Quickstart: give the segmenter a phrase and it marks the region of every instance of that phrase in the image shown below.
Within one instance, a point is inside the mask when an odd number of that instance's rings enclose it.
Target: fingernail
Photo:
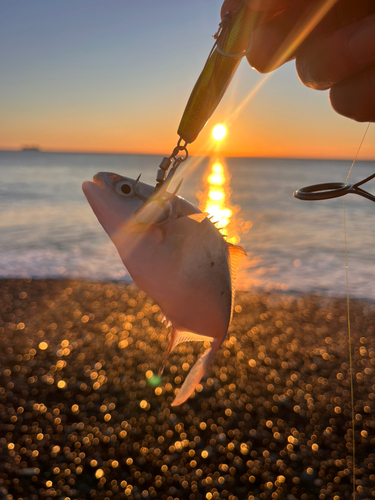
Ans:
[[[348,41],[348,45],[349,51],[352,56],[357,59],[364,60],[370,59],[375,56],[375,22],[372,22],[369,26],[369,24],[361,29],[357,29],[350,37]]]

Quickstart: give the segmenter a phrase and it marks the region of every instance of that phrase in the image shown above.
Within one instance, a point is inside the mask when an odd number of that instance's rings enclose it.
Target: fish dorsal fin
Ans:
[[[232,319],[234,306],[235,290],[235,283],[239,266],[243,258],[247,255],[243,248],[239,246],[231,244],[232,243],[227,242],[228,251],[229,255],[229,265],[231,281],[231,311],[230,322]]]
[[[173,351],[177,345],[184,342],[199,341],[200,341],[207,342],[205,341],[211,342],[214,340],[212,337],[201,335],[191,332],[181,332],[176,330],[175,333],[173,340],[170,346],[169,353]]]
[[[187,216],[188,218],[197,222],[200,223],[208,216],[208,212],[204,212],[200,213],[195,213]]]

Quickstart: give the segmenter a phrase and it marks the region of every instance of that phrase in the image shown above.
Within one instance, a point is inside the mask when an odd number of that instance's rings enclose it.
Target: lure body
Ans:
[[[245,3],[234,15],[229,28],[222,31],[193,89],[183,114],[178,130],[178,135],[187,143],[192,143],[196,138],[216,108],[224,94],[244,54],[249,47],[251,39],[251,35],[254,25],[254,13]]]

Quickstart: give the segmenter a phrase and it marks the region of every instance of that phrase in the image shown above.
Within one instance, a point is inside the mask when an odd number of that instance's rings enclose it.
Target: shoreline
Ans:
[[[55,275],[44,277],[36,275],[37,276],[0,276],[0,286],[6,282],[17,282],[28,283],[47,282],[72,283],[100,284],[103,285],[109,284],[131,286],[137,286],[129,275],[119,278],[111,278],[93,279],[82,277]],[[236,289],[236,295],[235,300],[243,294],[260,295],[291,296],[296,298],[301,297],[316,297],[323,300],[327,299],[332,300],[347,300],[346,295],[346,291],[339,295],[327,290],[326,288],[322,289],[301,290],[289,288],[285,288],[275,286],[273,287],[267,284],[265,287],[252,285],[250,291],[242,288]],[[375,306],[375,298],[363,296],[353,295],[349,294],[350,303],[355,302],[361,302],[361,303]]]
[[[179,407],[170,407],[175,392],[204,348],[200,343],[181,344],[170,356],[161,379],[157,375],[168,344],[168,331],[161,322],[160,309],[131,283],[49,279],[44,280],[0,279],[0,488],[17,498],[126,498],[133,499],[152,498],[165,500],[218,498],[239,499],[309,499],[350,498],[352,440],[346,321],[346,299],[286,292],[238,292],[233,321],[226,338],[193,397]],[[350,299],[355,380],[354,386],[357,498],[369,498],[375,495],[373,470],[375,437],[374,411],[375,323],[375,306],[372,300]]]

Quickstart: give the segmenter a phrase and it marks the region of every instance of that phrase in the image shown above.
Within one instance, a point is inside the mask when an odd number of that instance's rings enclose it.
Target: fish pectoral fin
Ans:
[[[212,345],[197,361],[186,378],[176,397],[172,403],[172,406],[177,406],[185,402],[187,399],[193,392],[205,373],[209,364],[214,356],[220,344],[220,343],[217,339]]]
[[[195,213],[187,216],[188,218],[197,222],[200,223],[205,219],[206,219],[209,214],[207,213],[209,212],[202,212],[200,213]]]
[[[239,246],[231,244],[232,243],[227,242],[227,246],[229,255],[229,265],[231,281],[231,311],[230,322],[233,315],[234,302],[235,294],[235,283],[237,275],[238,269],[243,258],[247,255],[243,248]]]

